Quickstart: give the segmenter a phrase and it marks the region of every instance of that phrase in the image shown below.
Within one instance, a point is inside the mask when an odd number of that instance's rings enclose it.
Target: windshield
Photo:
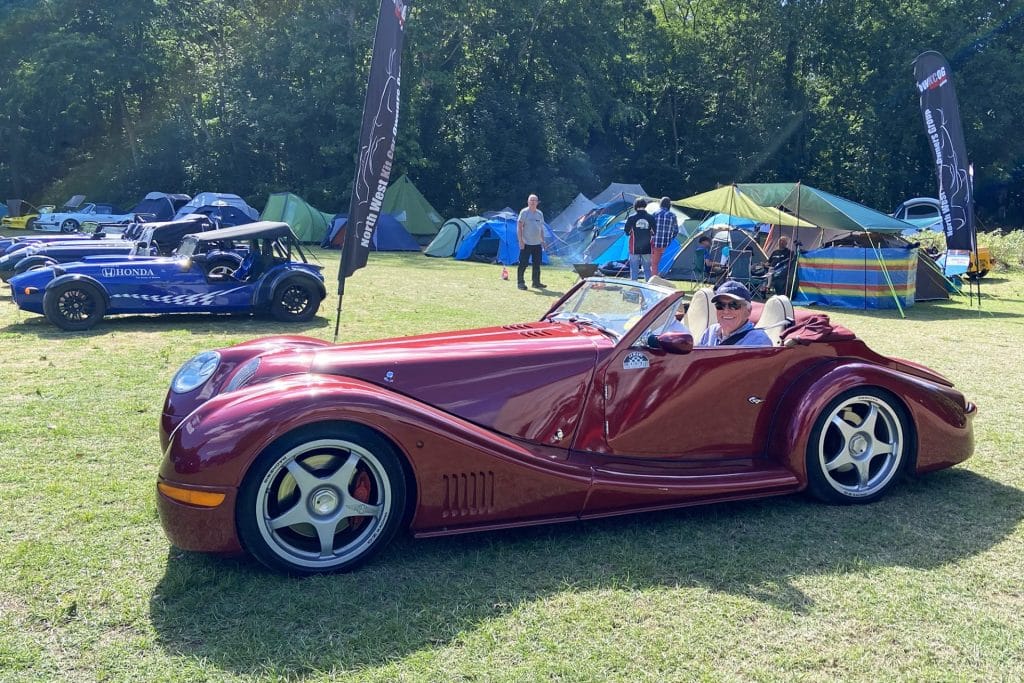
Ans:
[[[638,282],[616,279],[594,279],[587,281],[556,308],[543,318],[548,321],[566,321],[593,325],[618,339],[654,306],[670,295],[671,290]]]

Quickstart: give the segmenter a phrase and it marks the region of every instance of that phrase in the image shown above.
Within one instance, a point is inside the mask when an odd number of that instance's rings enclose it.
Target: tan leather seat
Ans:
[[[695,291],[692,296],[683,322],[690,331],[695,342],[699,341],[705,330],[716,321],[712,299],[714,295],[714,290],[708,286]]]
[[[781,333],[795,322],[795,314],[793,306],[789,298],[783,295],[776,295],[769,298],[765,303],[759,319],[755,327],[764,331],[776,346],[781,345]]]

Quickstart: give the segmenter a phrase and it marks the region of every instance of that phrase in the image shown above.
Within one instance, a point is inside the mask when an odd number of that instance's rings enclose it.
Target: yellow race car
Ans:
[[[40,214],[50,213],[56,208],[52,205],[46,205],[37,208],[28,202],[16,199],[14,200],[7,200],[7,205],[8,211],[7,215],[0,219],[0,227],[4,228],[23,229],[33,229],[34,225]]]

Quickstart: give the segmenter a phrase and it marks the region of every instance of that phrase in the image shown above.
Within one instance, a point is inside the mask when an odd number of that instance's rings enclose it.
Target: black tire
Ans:
[[[92,285],[87,283],[71,281],[59,285],[45,292],[43,302],[44,316],[53,324],[67,331],[80,331],[90,329],[104,316],[106,307],[102,294]]]
[[[31,218],[26,221],[26,227],[25,225],[26,230],[32,230],[36,229],[37,219],[35,218]]]
[[[272,295],[271,306],[271,313],[277,320],[285,322],[303,322],[312,319],[318,311],[322,298],[313,284],[297,278],[291,278],[279,284]]]
[[[408,489],[402,464],[392,445],[372,430],[355,424],[334,422],[305,427],[284,436],[260,454],[249,469],[240,488],[235,511],[236,524],[243,547],[268,568],[294,574],[306,574],[347,571],[364,563],[388,544],[402,523]]]
[[[64,233],[70,233],[78,231],[80,226],[76,220],[72,219],[66,219],[61,223],[60,227],[60,231]]]
[[[904,408],[890,393],[874,388],[860,388],[843,392],[826,406],[815,421],[807,446],[806,461],[809,492],[818,499],[835,504],[860,504],[874,502],[889,489],[913,460],[914,438],[911,425]]]

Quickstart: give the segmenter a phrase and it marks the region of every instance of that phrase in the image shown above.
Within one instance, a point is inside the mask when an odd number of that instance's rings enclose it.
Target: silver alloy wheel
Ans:
[[[268,548],[287,564],[314,570],[325,570],[351,562],[370,550],[385,527],[392,513],[392,485],[384,465],[375,454],[355,442],[329,438],[302,443],[288,451],[271,466],[261,481],[256,497],[256,525]]]
[[[836,491],[848,498],[861,498],[874,495],[883,489],[899,471],[906,451],[906,442],[900,417],[887,401],[872,395],[856,395],[848,398],[835,407],[827,418],[818,440],[818,460],[825,481]]]

